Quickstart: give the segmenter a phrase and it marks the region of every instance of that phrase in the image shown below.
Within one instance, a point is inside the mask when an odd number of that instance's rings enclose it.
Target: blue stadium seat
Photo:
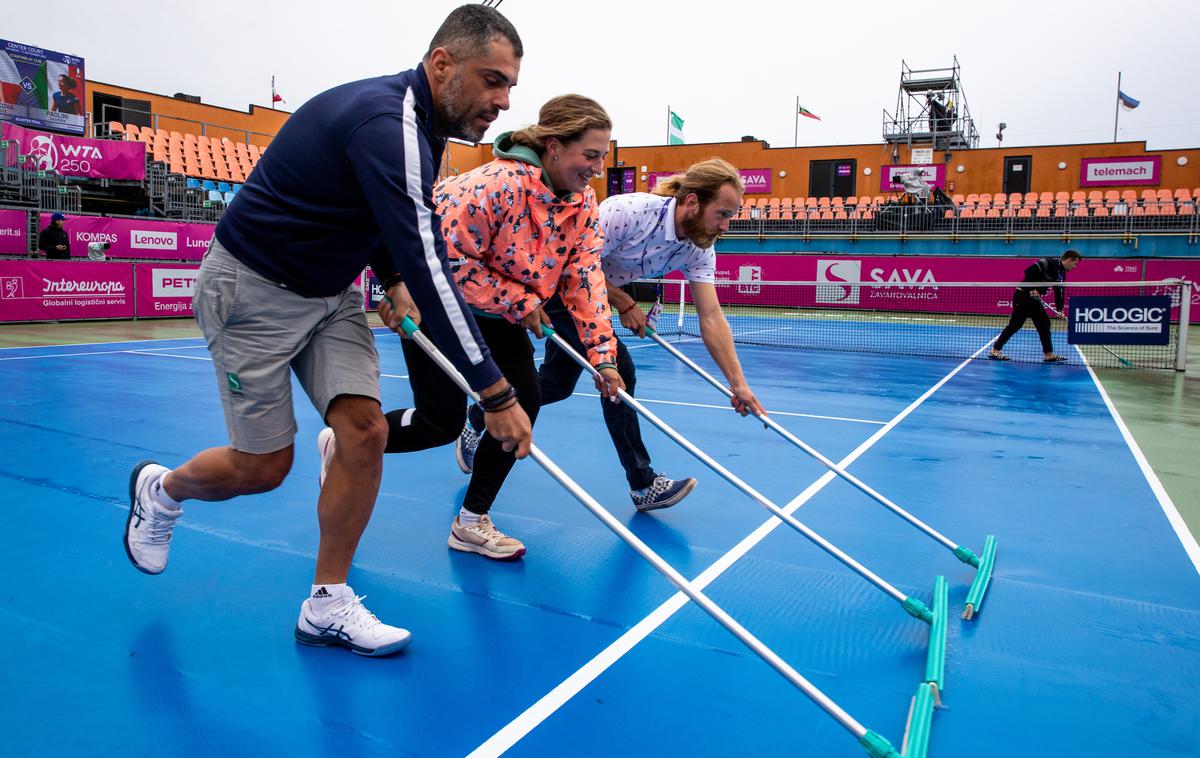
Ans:
[[[218,181],[217,184],[216,189],[223,194],[228,193],[232,191],[229,183],[224,181]]]
[[[240,190],[242,186],[242,184],[235,183],[233,184],[232,185],[232,192],[236,195]]]
[[[186,181],[186,188],[191,189],[201,189],[201,184],[200,180],[193,178],[188,177]]]
[[[222,194],[224,201],[227,205],[235,198],[235,193],[231,191],[227,191]]]
[[[224,202],[224,197],[218,190],[213,189],[208,191],[207,196],[207,200],[215,202]]]
[[[216,185],[214,181],[208,179],[204,179],[202,183],[202,189],[208,192],[216,191]]]

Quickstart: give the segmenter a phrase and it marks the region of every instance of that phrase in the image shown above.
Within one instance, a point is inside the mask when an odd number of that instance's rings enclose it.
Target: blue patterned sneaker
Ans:
[[[634,504],[639,512],[643,512],[670,507],[678,503],[694,489],[697,483],[694,478],[687,478],[680,480],[672,480],[659,473],[649,487],[638,490],[631,490],[630,494]]]
[[[468,421],[465,425],[455,445],[455,457],[458,464],[463,473],[470,474],[473,469],[473,459],[483,433],[475,432]]]

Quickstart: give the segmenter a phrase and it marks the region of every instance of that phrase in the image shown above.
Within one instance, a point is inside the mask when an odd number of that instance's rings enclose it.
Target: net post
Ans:
[[[1181,279],[1179,283],[1180,290],[1180,321],[1178,329],[1176,365],[1176,372],[1187,372],[1187,346],[1190,317],[1191,295],[1192,283],[1186,279]]]
[[[679,300],[679,308],[677,320],[677,334],[682,338],[685,310],[685,291],[686,279],[680,279]]]

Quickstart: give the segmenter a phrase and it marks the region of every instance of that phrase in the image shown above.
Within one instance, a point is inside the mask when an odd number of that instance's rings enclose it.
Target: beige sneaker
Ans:
[[[498,530],[491,521],[487,514],[481,516],[477,524],[461,527],[457,515],[452,523],[447,545],[452,549],[467,552],[474,552],[489,558],[506,561],[520,559],[525,553],[525,547],[520,541],[507,536]]]

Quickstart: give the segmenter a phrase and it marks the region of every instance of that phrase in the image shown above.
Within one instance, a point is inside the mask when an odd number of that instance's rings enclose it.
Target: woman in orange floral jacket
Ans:
[[[578,95],[563,95],[543,105],[536,125],[500,136],[493,145],[494,161],[445,181],[435,189],[435,200],[455,278],[499,369],[516,390],[511,398],[483,398],[485,410],[518,401],[533,422],[540,407],[539,383],[527,329],[542,337],[541,325],[550,321],[541,310],[544,302],[558,297],[569,310],[592,365],[600,371],[599,391],[613,402],[622,383],[615,366],[616,347],[600,258],[603,242],[599,229],[598,203],[589,182],[601,174],[611,135],[611,121],[599,103]],[[500,560],[515,560],[526,553],[523,543],[498,531],[487,514],[516,458],[494,439],[484,434],[475,452],[469,485],[460,512],[452,523],[448,543],[451,548]],[[415,408],[389,412],[389,453],[423,448],[431,433],[448,442],[460,435],[466,398],[449,380],[418,383],[435,389],[426,397],[415,397]],[[441,371],[417,350],[405,350],[409,373]],[[387,319],[389,306],[385,303],[380,311]]]

